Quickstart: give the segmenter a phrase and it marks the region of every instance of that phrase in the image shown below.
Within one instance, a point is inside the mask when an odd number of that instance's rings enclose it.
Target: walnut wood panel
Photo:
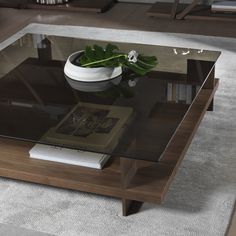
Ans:
[[[161,165],[156,169],[159,173],[154,171],[149,173],[147,177],[143,176],[142,171],[137,177],[133,178],[138,181],[141,178],[140,186],[135,187],[134,192],[129,192],[128,190],[133,187],[133,183],[126,191],[121,185],[121,179],[119,159],[118,158],[113,160],[102,170],[96,170],[89,168],[63,164],[47,161],[43,161],[29,158],[28,152],[32,144],[24,143],[24,142],[1,139],[0,144],[1,149],[0,152],[0,176],[10,178],[58,187],[77,190],[122,198],[130,199],[140,201],[149,201],[159,202],[161,189],[165,182],[163,179],[158,180],[153,184],[147,184],[154,178],[158,178],[162,176],[167,175],[166,168],[162,168]],[[148,186],[141,186],[144,182]],[[145,191],[148,190],[147,193],[141,191]],[[147,196],[151,193],[152,196]],[[141,195],[137,194],[138,191]],[[159,186],[155,186],[156,183]]]
[[[168,181],[165,186],[165,191],[164,189],[162,197],[164,197],[167,190],[173,179],[180,164],[183,159],[192,140],[199,126],[202,119],[203,119],[204,115],[212,101],[215,93],[219,85],[219,80],[215,78],[215,85],[212,93],[212,89],[202,89],[196,99],[194,103],[191,107],[188,113],[170,143],[160,162],[160,163],[164,163],[173,166],[172,173]]]
[[[124,158],[120,158],[120,162],[121,178],[121,183],[123,188],[125,189],[129,187],[130,182],[135,175],[138,169],[137,162],[138,161],[130,159]]]

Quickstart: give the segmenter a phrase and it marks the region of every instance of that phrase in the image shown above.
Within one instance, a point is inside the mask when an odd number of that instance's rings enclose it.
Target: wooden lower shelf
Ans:
[[[0,138],[0,176],[4,177],[63,188],[77,190],[104,195],[121,198],[123,203],[123,209],[126,209],[130,199],[141,202],[148,202],[161,203],[163,200],[168,189],[183,158],[200,123],[213,98],[218,85],[218,80],[216,82],[213,89],[202,89],[192,105],[184,120],[181,124],[171,141],[165,152],[160,162],[156,163],[144,161],[128,160],[128,162],[133,163],[138,167],[136,172],[130,176],[127,187],[124,187],[123,181],[124,175],[121,167],[120,158],[111,158],[103,170],[99,170],[47,161],[34,159],[30,159],[28,153],[34,144],[26,142]],[[122,158],[125,163],[127,159]]]
[[[119,158],[114,158],[107,164],[103,170],[98,170],[89,168],[70,165],[53,162],[34,159],[30,159],[28,152],[33,145],[30,143],[5,139],[0,138],[0,176],[15,179],[53,186],[57,187],[90,192],[98,194],[111,196],[119,198],[125,198],[142,201],[160,202],[162,190],[165,184],[165,179],[171,171],[171,167],[164,165],[160,165],[156,168],[146,168],[147,173],[140,172],[134,179],[132,190],[125,190],[122,188],[121,179],[120,162]],[[137,186],[137,184],[137,182],[142,181]],[[136,196],[136,193],[141,194]]]
[[[236,14],[234,13],[215,13],[211,11],[211,7],[208,5],[203,5],[199,4],[187,15],[183,18],[187,20],[189,19],[194,20],[201,20],[222,21],[231,21],[235,22],[236,20]],[[173,3],[161,3],[157,2],[147,11],[147,15],[149,16],[163,18],[172,18],[171,14],[172,12]],[[178,14],[184,10],[188,5],[189,4],[178,4],[177,11],[176,9],[177,14],[176,17],[178,20]]]
[[[178,131],[175,136],[182,135],[181,132],[185,132],[185,136],[182,136],[182,140],[186,138],[186,142],[177,143],[180,151],[175,150],[175,155],[171,155],[171,152],[165,152],[164,158],[159,162],[155,164],[150,161],[150,165],[139,169],[132,181],[130,187],[125,190],[121,188],[121,173],[120,169],[119,158],[114,158],[107,164],[103,170],[97,170],[89,168],[81,167],[34,159],[30,159],[28,152],[33,145],[32,143],[0,138],[0,176],[27,181],[43,184],[95,193],[118,197],[126,197],[133,200],[159,202],[163,199],[163,191],[172,174],[173,169],[180,160],[184,150],[190,141],[190,137],[196,128],[207,107],[212,99],[218,84],[217,82],[214,90],[206,89],[202,89],[196,102],[191,108],[185,120]]]

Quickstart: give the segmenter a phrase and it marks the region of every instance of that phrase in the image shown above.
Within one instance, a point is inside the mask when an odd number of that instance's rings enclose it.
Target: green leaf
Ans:
[[[91,46],[87,46],[85,50],[85,52],[84,56],[88,58],[86,59],[93,60],[94,58],[95,57],[94,52]]]
[[[106,52],[113,52],[115,50],[119,50],[119,48],[115,45],[109,43],[109,45],[108,43],[105,49]]]
[[[77,65],[80,65],[78,64],[82,65],[88,63],[88,61],[87,57],[83,56],[81,56],[79,62],[79,64],[77,62]]]
[[[138,59],[137,64],[138,65],[143,68],[146,69],[154,69],[152,68],[156,66],[156,64],[152,64],[147,62],[141,61],[143,60]]]
[[[109,45],[108,43],[105,49],[105,56],[108,57],[112,57],[110,56],[114,55],[114,50],[119,50],[119,48],[115,45],[109,43]]]
[[[134,72],[137,74],[142,76],[146,74],[149,70],[147,70],[138,65],[134,63],[127,63],[128,68],[129,68]]]
[[[98,46],[99,45],[95,45],[93,46],[94,54],[94,59],[100,60],[104,58],[105,54],[105,53],[102,47]]]
[[[147,62],[157,62],[157,58],[154,56],[145,56],[141,54],[140,56],[139,54],[139,58],[144,61]]]
[[[94,45],[93,47],[89,46],[86,47],[84,53],[79,59],[79,60],[75,62],[80,64],[79,65],[86,67],[114,67],[121,66],[129,68],[133,72],[138,75],[144,75],[153,69],[157,64],[157,58],[154,56],[149,56],[139,55],[136,63],[130,62],[128,60],[128,55],[124,53],[116,52],[120,49],[117,46],[109,43],[105,48],[105,49],[102,47],[98,45]]]

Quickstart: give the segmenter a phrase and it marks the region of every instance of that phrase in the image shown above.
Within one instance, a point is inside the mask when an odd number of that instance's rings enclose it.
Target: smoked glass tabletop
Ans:
[[[152,45],[110,42],[117,45],[122,52],[128,52],[134,50],[144,55],[156,56],[159,64],[150,73],[145,76],[130,77],[128,70],[124,71],[122,75],[104,83],[88,82],[80,82],[64,77],[64,67],[66,60],[70,54],[82,50],[88,45],[97,44],[104,47],[108,42],[46,35],[27,34],[7,47],[0,51],[0,137],[45,144],[93,152],[103,153],[117,157],[124,157],[152,161],[159,161],[168,144],[210,73],[213,73],[215,64],[221,52],[182,48],[168,47]]]

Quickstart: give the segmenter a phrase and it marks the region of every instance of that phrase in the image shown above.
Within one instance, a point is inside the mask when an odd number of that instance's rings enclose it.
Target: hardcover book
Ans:
[[[125,125],[131,117],[133,112],[133,108],[129,107],[96,104],[79,102],[69,113],[57,126],[50,129],[48,131],[42,138],[43,140],[57,144],[67,145],[79,148],[90,149],[99,151],[104,149],[109,150],[114,147],[117,143],[119,138],[121,134],[124,129]]]
[[[40,144],[36,144],[29,152],[31,158],[50,161],[58,162],[68,164],[77,165],[85,167],[93,168],[98,169],[102,169],[102,168],[109,158],[110,156],[108,155],[96,153],[88,152],[72,149],[58,147]]]

